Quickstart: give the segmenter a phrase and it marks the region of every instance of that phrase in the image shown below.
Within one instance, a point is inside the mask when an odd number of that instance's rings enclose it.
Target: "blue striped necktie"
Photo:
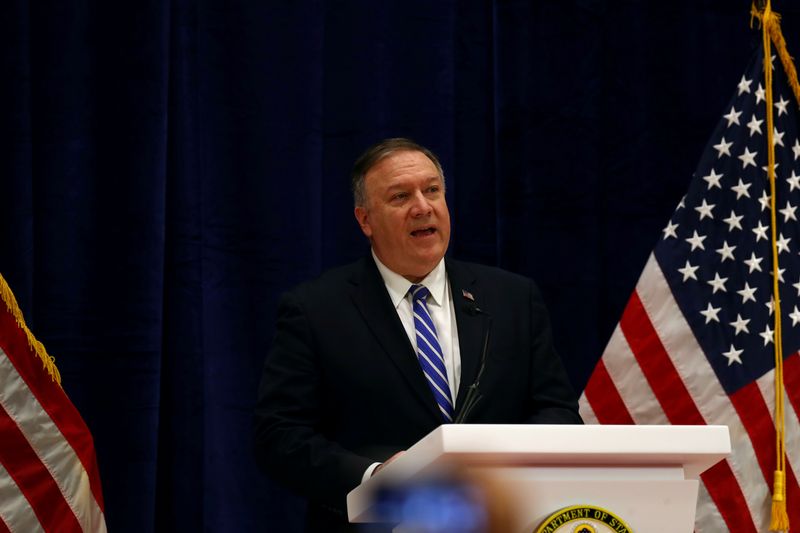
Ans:
[[[421,285],[412,285],[408,291],[412,296],[414,322],[416,334],[417,356],[429,386],[432,391],[445,422],[452,422],[454,410],[442,351],[433,321],[427,307],[426,301],[430,293],[428,289]]]

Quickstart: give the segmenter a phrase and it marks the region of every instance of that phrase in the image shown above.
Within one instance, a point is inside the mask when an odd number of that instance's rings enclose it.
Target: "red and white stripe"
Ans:
[[[27,532],[106,532],[100,481],[92,439],[88,429],[62,389],[49,376],[37,354],[29,347],[27,337],[0,302],[0,531]]]
[[[716,424],[729,426],[732,446],[732,454],[702,475],[695,528],[699,532],[752,532],[769,531],[772,473],[775,468],[775,427],[772,417],[774,402],[774,370],[729,397],[723,389],[678,306],[655,258],[651,255],[618,325],[580,400],[581,414],[587,423],[619,424]],[[800,427],[797,416],[800,406],[800,356],[794,354],[785,361],[784,369],[787,398],[785,409],[787,461],[787,507],[791,523],[800,523],[800,487],[795,473],[800,461]]]

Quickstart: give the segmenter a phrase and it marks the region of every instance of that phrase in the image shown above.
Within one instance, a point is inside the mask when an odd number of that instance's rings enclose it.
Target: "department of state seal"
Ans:
[[[623,521],[608,510],[597,507],[585,505],[576,505],[559,510],[544,520],[535,533],[634,533]]]

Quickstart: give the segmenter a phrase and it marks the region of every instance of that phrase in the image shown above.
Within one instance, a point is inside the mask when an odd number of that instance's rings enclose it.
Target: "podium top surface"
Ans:
[[[503,466],[569,464],[592,465],[682,465],[692,473],[703,471],[731,453],[728,426],[616,425],[443,425],[433,431],[409,449],[407,455],[423,462],[448,457],[456,457],[472,464]]]
[[[517,459],[528,463],[548,463],[581,460],[583,464],[597,459],[638,463],[645,459],[665,464],[675,464],[675,460],[681,458],[685,460],[709,454],[718,457],[730,453],[730,440],[727,426],[619,425],[443,425],[430,433],[411,448],[440,454],[454,454],[474,456],[476,460],[513,464]]]
[[[466,465],[502,467],[549,466],[657,467],[662,466],[683,467],[685,478],[695,478],[731,452],[728,426],[626,425],[510,425],[450,424],[440,426],[415,444],[379,473],[385,478],[394,477],[406,478],[424,470],[430,466],[452,459]]]

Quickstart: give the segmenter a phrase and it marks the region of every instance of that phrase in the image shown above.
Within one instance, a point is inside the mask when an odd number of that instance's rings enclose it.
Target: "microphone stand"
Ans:
[[[474,306],[474,311],[485,316],[484,329],[484,336],[482,349],[479,368],[475,381],[469,386],[467,394],[458,415],[453,423],[460,424],[464,423],[475,407],[483,398],[479,388],[481,379],[485,369],[491,329],[492,317],[487,313]]]

